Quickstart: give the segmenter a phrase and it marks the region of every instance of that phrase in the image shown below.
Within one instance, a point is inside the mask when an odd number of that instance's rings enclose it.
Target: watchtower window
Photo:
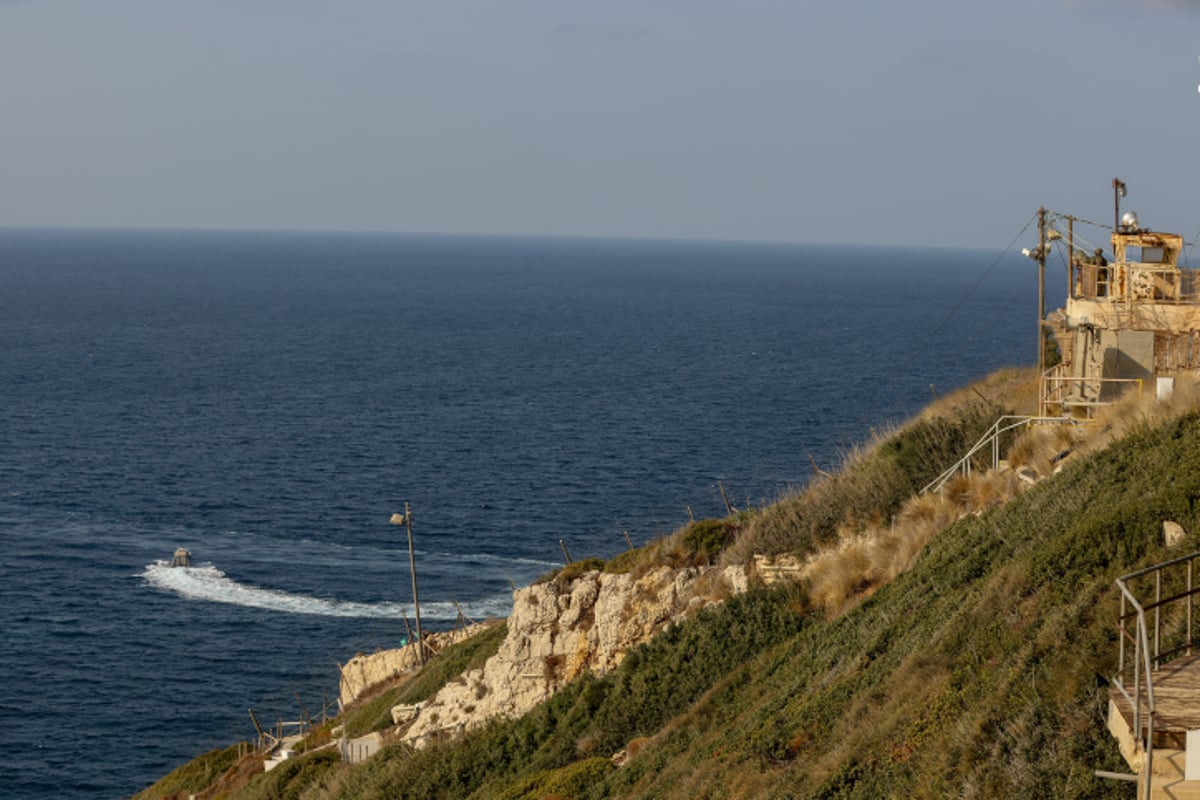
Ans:
[[[1166,263],[1166,255],[1164,247],[1143,247],[1134,249],[1140,249],[1140,255],[1135,260],[1141,263]]]

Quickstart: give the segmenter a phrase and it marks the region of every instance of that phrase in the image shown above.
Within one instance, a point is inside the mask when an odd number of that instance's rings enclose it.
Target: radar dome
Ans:
[[[1136,212],[1132,211],[1126,211],[1121,218],[1121,224],[1123,228],[1138,229],[1139,227],[1139,220]]]

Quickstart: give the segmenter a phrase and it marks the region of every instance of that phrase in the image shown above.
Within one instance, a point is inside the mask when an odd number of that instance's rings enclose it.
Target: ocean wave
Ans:
[[[222,603],[286,613],[355,618],[398,618],[403,614],[412,618],[411,608],[400,602],[365,603],[300,595],[280,590],[257,587],[236,581],[214,566],[171,567],[164,560],[147,565],[141,576],[151,587],[176,594],[185,599]],[[460,605],[464,614],[473,617],[506,616],[511,610],[511,595],[503,594]],[[433,601],[420,604],[423,620],[455,620],[458,615],[458,607],[452,602]]]

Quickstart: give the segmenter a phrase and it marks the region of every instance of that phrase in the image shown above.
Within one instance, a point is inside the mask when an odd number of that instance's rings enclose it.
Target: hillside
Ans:
[[[972,490],[977,507],[939,532],[931,528],[903,564],[883,575],[863,561],[840,594],[817,598],[818,575],[798,584],[756,588],[705,610],[630,652],[618,668],[603,675],[584,674],[520,719],[494,721],[453,740],[417,750],[396,744],[357,767],[342,766],[335,751],[321,751],[285,763],[230,795],[239,798],[518,798],[1039,797],[1129,797],[1130,786],[1093,778],[1093,769],[1128,771],[1104,726],[1108,676],[1115,671],[1116,576],[1166,557],[1161,541],[1162,520],[1173,519],[1191,533],[1200,523],[1200,415],[1194,412],[1163,420],[1130,407],[1100,428],[1129,423],[1129,431],[1108,446],[1076,446],[1059,473],[1015,495]],[[847,541],[898,527],[890,521],[917,513],[911,495],[973,441],[1003,407],[1014,407],[1024,378],[996,375],[849,457],[842,473],[818,479],[803,493],[707,527],[698,537],[695,526],[605,569],[637,567],[629,562],[708,560],[743,561],[752,552],[809,553],[824,547],[857,559]],[[495,635],[486,647],[468,641],[376,700],[351,711],[351,726],[375,728],[394,702],[416,702],[500,645]],[[235,755],[209,754],[145,793],[147,797],[204,787]],[[1196,547],[1191,534],[1174,555]]]

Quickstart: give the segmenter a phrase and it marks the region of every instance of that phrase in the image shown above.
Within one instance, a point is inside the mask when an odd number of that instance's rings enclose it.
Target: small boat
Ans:
[[[192,564],[190,551],[182,547],[175,550],[169,567],[191,567]]]

